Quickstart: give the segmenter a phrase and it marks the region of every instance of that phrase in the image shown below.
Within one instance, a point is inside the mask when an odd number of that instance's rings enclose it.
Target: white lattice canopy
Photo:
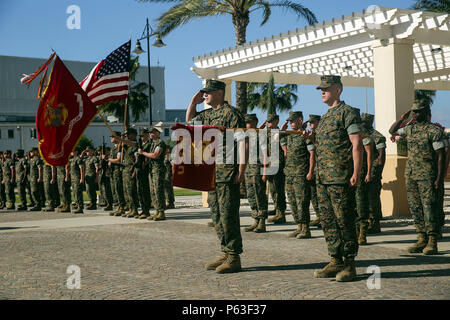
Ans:
[[[257,82],[267,82],[272,71],[276,82],[281,83],[304,84],[317,85],[321,75],[330,74],[341,75],[344,86],[374,87],[374,74],[373,47],[375,42],[383,44],[393,40],[413,43],[414,88],[419,89],[450,90],[450,14],[446,14],[372,6],[360,13],[355,13],[301,29],[291,31],[236,47],[222,50],[194,58],[194,65],[191,69],[202,79],[211,78],[223,80]]]

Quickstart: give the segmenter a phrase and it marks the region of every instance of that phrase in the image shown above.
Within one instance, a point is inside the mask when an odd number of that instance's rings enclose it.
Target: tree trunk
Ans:
[[[235,28],[236,42],[236,46],[243,45],[246,41],[246,29],[249,23],[249,13],[243,14],[235,13],[237,14],[233,14],[233,24]],[[237,109],[241,111],[242,115],[247,113],[247,82],[236,82],[236,105]]]

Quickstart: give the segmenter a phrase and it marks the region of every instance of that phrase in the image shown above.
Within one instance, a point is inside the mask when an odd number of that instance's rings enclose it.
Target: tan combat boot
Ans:
[[[112,205],[111,204],[107,204],[103,209],[103,211],[112,211],[113,209]]]
[[[286,223],[285,212],[281,211],[282,210],[277,210],[278,218],[273,221],[274,224],[281,224]]]
[[[336,277],[337,274],[344,269],[344,263],[342,259],[343,258],[331,257],[331,262],[321,270],[316,270],[314,273],[314,278],[331,278]]]
[[[215,225],[213,221],[209,221],[207,224],[208,227],[215,227]]]
[[[153,215],[151,215],[146,219],[150,220],[154,220],[158,214],[157,210]]]
[[[228,257],[229,254],[227,253],[225,253],[223,257],[220,257],[220,258],[213,261],[205,265],[206,270],[216,270],[216,268],[225,262]]]
[[[359,229],[358,240],[358,244],[361,245],[366,245],[367,243],[367,226],[361,226]]]
[[[165,213],[164,211],[159,211],[157,215],[153,220],[155,221],[159,221],[166,220]]]
[[[125,215],[125,211],[123,207],[119,206],[118,210],[116,212],[115,210],[114,216],[120,216]]]
[[[79,206],[78,206],[71,212],[75,214],[79,214],[83,213],[83,209]]]
[[[240,256],[237,254],[229,254],[226,260],[219,266],[215,269],[217,273],[223,274],[226,273],[232,273],[239,272],[243,269],[241,269],[241,265]]]
[[[424,233],[418,233],[418,241],[414,244],[406,249],[410,253],[422,253],[424,248],[426,247],[428,242],[428,238],[426,234]]]
[[[255,233],[262,233],[266,232],[265,218],[261,218],[260,217],[259,222],[257,226],[254,230]]]
[[[63,205],[59,210],[59,212],[64,213],[72,212],[70,210],[70,206],[67,204],[63,204]]]
[[[320,228],[321,226],[320,221],[320,217],[317,217],[317,218],[309,223],[309,226],[312,227],[318,227]]]
[[[279,210],[275,210],[276,213],[275,214],[273,217],[268,218],[267,222],[268,222],[272,223],[280,218],[280,212]]]
[[[307,239],[311,238],[311,234],[309,224],[307,223],[303,223],[301,228],[301,232],[295,237],[298,239]]]
[[[135,219],[145,219],[151,214],[147,211],[144,211],[140,214],[142,215],[139,215],[135,216]]]
[[[139,215],[136,209],[132,209],[130,213],[131,214],[129,214],[125,217],[129,218],[132,218]]]
[[[429,235],[428,240],[427,246],[423,249],[423,254],[428,255],[434,255],[438,253],[437,242],[437,236],[435,235]]]
[[[297,235],[301,233],[302,229],[302,224],[298,224],[298,228],[292,232],[288,234],[289,239],[290,238],[294,238],[298,236]]]
[[[369,234],[374,234],[381,233],[381,229],[380,222],[379,220],[371,219],[369,221],[369,226],[367,232]]]
[[[353,281],[356,277],[356,269],[354,259],[353,257],[349,258],[345,258],[344,262],[344,266],[343,270],[339,272],[336,276],[336,281],[340,282],[344,282]]]
[[[250,226],[245,228],[244,229],[245,232],[249,232],[253,231],[257,228],[259,221],[259,219],[254,219],[254,223]]]

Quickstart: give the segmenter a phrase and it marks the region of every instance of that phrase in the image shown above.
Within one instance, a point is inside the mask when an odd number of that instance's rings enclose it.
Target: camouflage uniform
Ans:
[[[45,164],[44,167],[43,178],[45,197],[48,203],[47,207],[43,209],[46,211],[46,210],[53,211],[59,204],[59,196],[58,187],[55,179],[55,183],[51,183],[52,177],[52,166]]]
[[[138,166],[136,166],[137,184],[139,200],[141,205],[142,211],[142,215],[149,216],[150,212],[150,206],[151,200],[149,182],[149,159],[146,159],[144,156],[140,155],[138,161]],[[142,146],[142,151],[149,152],[146,150],[150,150],[151,141],[149,138]]]
[[[30,170],[30,166],[31,158],[25,158],[26,174],[27,172],[26,179],[26,191],[28,196],[30,200],[30,206],[33,207],[35,206],[31,190],[31,185],[30,183],[31,179]]]
[[[383,169],[379,163],[380,152],[379,150],[386,148],[386,138],[380,133],[372,127],[373,119],[373,115],[369,115],[362,113],[362,119],[366,127],[367,132],[369,133],[370,137],[374,143],[374,154],[372,168],[371,181],[367,184],[368,190],[369,225],[375,228],[379,226],[379,222],[382,217],[380,196],[382,187],[381,178],[382,180],[382,169]],[[373,230],[374,232],[378,232],[380,230]]]
[[[150,177],[154,189],[154,193],[153,204],[157,212],[164,213],[165,207],[165,198],[164,181],[166,172],[166,168],[164,162],[164,155],[166,146],[163,140],[159,139],[151,142],[149,151],[152,153],[159,149],[161,153],[160,157],[156,159],[150,159]]]
[[[74,200],[74,201],[80,211],[84,208],[82,185],[80,182],[81,178],[81,169],[84,168],[84,160],[77,156],[75,156],[70,158],[69,167],[70,165],[70,178]]]
[[[98,158],[94,155],[88,157],[83,161],[86,169],[85,174],[85,179],[86,191],[90,201],[90,203],[87,207],[87,209],[92,208],[96,208],[97,200],[97,195],[96,191],[97,187],[95,182],[97,175],[96,170],[99,166],[99,162]]]
[[[13,159],[9,158],[4,160],[2,169],[3,171],[3,181],[5,181],[4,185],[6,197],[9,204],[7,208],[8,209],[14,209],[15,207],[15,200],[14,185],[14,181],[15,177],[12,176],[11,168],[12,169],[14,169],[14,163]]]
[[[124,152],[123,163],[124,167],[122,172],[123,174],[123,182],[124,186],[127,196],[128,205],[130,209],[129,215],[133,210],[133,214],[137,214],[137,212],[139,205],[139,201],[137,193],[137,181],[136,175],[133,175],[135,168],[134,166],[135,162],[135,156],[137,151],[137,147],[133,146],[124,146]]]
[[[33,200],[35,204],[35,208],[42,208],[45,204],[45,198],[43,198],[43,187],[42,183],[38,182],[39,174],[39,168],[43,168],[44,164],[42,160],[39,156],[33,156],[30,161],[30,184],[32,196]]]
[[[111,163],[110,169],[112,173],[114,188],[115,193],[117,198],[118,204],[120,208],[125,208],[126,204],[124,193],[122,172],[123,166],[122,164],[117,164]],[[112,149],[111,152],[111,158],[115,160],[118,156],[120,152],[119,147],[120,149],[120,145],[115,144]]]
[[[165,153],[165,157],[164,161],[166,168],[166,172],[164,182],[165,195],[166,205],[167,208],[174,208],[175,199],[174,195],[174,191],[172,181],[173,175],[172,177],[172,173],[171,154],[170,153],[166,154]]]
[[[236,161],[234,164],[216,164],[216,190],[208,192],[208,202],[210,205],[212,217],[221,246],[223,252],[228,254],[237,255],[243,252],[240,228],[239,212],[240,202],[240,185],[232,183],[238,173],[238,166]],[[201,122],[204,126],[224,126],[227,128],[245,128],[245,123],[242,114],[235,108],[226,103],[217,109],[210,108],[197,113],[193,121]],[[224,141],[223,152],[224,150],[224,159],[226,159],[226,153],[234,150],[226,150],[226,145]],[[233,148],[236,150],[236,143]]]
[[[113,202],[113,198],[111,184],[111,174],[110,169],[108,165],[108,161],[105,159],[99,159],[100,174],[99,175],[99,182],[98,184],[100,189],[104,195],[105,205],[104,211],[112,210]]]
[[[26,189],[27,179],[26,175],[27,173],[27,166],[25,157],[21,157],[16,161],[15,168],[16,180],[17,188],[19,196],[21,203],[19,210],[26,210],[27,206]]]
[[[443,135],[443,130],[428,122],[421,124],[415,123],[399,129],[398,134],[406,138],[408,150],[408,159],[405,171],[406,185],[408,202],[414,221],[417,233],[429,236],[437,236],[439,229],[439,218],[437,197],[437,191],[434,187],[434,183],[437,177],[437,159],[435,150],[444,148]]]
[[[256,148],[256,152],[250,153],[250,160],[256,160],[256,163],[248,163],[245,175],[245,181],[247,196],[252,213],[252,217],[256,220],[263,219],[263,220],[267,219],[268,214],[267,210],[268,206],[268,202],[266,192],[266,183],[262,181],[262,174],[261,176],[262,165],[260,159],[262,159],[261,154],[260,138],[258,133],[254,130],[249,137],[249,150]],[[258,121],[256,114],[245,114],[245,120],[247,123],[253,121]],[[248,231],[258,231],[256,229]]]
[[[3,180],[3,156],[0,152],[0,209],[3,209],[6,205],[6,200],[5,186],[2,182]]]
[[[295,223],[299,225],[298,232],[294,232],[292,235],[305,234],[297,237],[310,237],[309,229],[310,215],[309,208],[311,197],[311,190],[309,181],[306,178],[310,168],[310,152],[316,149],[313,143],[300,134],[288,134],[281,144],[286,146],[286,165],[284,169],[284,173],[286,177],[286,190]],[[294,120],[303,116],[301,112],[290,112],[289,120]]]
[[[311,203],[313,207],[314,211],[316,215],[316,220],[315,220],[309,224],[311,225],[316,225],[320,228],[320,212],[318,203],[316,182],[315,175],[314,175],[312,179],[309,181],[311,193]],[[320,121],[321,117],[322,116],[316,115],[314,115],[310,114],[309,122],[314,121]],[[317,153],[315,153],[315,158],[317,163]],[[314,135],[315,129],[311,131]],[[314,141],[311,142],[314,144],[315,147]]]
[[[70,180],[70,176],[68,177],[68,181],[66,181],[66,166],[58,166],[57,168],[56,166],[57,174],[57,180],[62,207],[62,211],[66,212],[70,212],[71,196],[70,184],[71,184]]]
[[[360,132],[361,121],[358,111],[341,101],[339,105],[330,109],[320,120],[316,133],[317,162],[316,173],[317,193],[321,215],[321,222],[328,248],[329,255],[335,258],[352,258],[356,256],[358,251],[358,245],[355,227],[355,212],[352,192],[349,182],[353,172],[352,151],[352,144],[348,135]]]

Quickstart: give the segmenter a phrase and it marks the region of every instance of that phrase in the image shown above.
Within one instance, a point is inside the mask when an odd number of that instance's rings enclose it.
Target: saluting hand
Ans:
[[[193,97],[191,101],[191,103],[195,104],[196,105],[204,102],[205,98],[204,100],[204,93],[200,91],[198,91]]]
[[[289,121],[287,121],[281,126],[280,130],[285,131],[287,128]]]

